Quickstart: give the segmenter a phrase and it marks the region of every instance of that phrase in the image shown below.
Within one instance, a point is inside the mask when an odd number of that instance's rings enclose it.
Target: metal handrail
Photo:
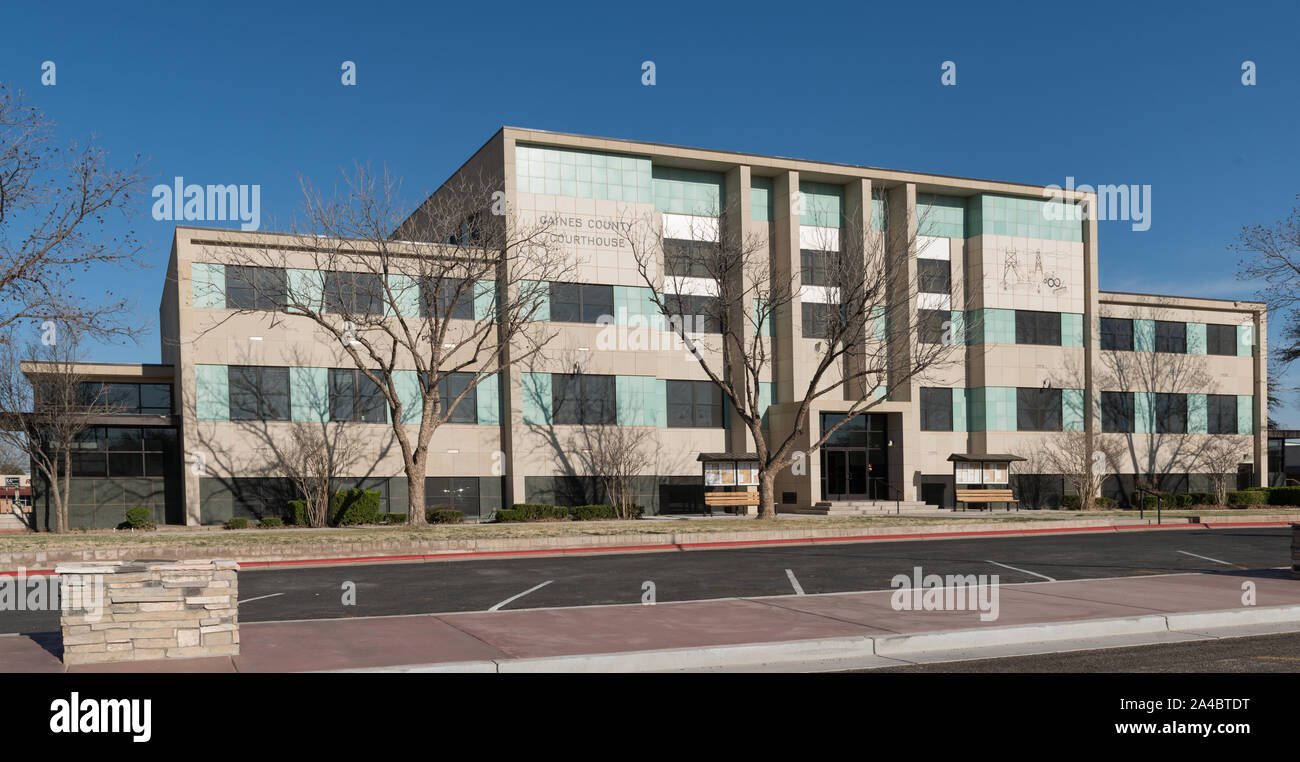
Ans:
[[[1156,500],[1157,512],[1157,524],[1162,525],[1162,502],[1160,493],[1152,490],[1148,490],[1144,488],[1135,487],[1134,492],[1140,495],[1149,494],[1154,496]],[[1140,519],[1144,519],[1145,502],[1145,498],[1139,498],[1139,509]]]

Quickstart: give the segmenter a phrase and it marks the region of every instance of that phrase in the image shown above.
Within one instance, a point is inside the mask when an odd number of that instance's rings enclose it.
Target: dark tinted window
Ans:
[[[721,390],[710,381],[689,381],[667,380],[666,385],[667,407],[667,426],[675,427],[721,428],[723,424],[723,407]]]
[[[290,417],[290,395],[289,372],[288,367],[229,366],[228,371],[230,415],[231,420],[287,421]]]
[[[330,416],[332,421],[344,421],[378,423],[387,422],[387,402],[379,386],[358,369],[330,369]]]
[[[948,388],[922,388],[920,402],[921,426],[922,430],[931,431],[953,431],[953,390]]]
[[[711,333],[720,333],[722,329],[719,319],[720,313],[720,301],[718,297],[703,295],[690,295],[664,294],[663,299],[668,318],[672,320],[681,320],[686,332]]]
[[[1155,398],[1155,427],[1157,433],[1186,433],[1187,427],[1187,398],[1185,394],[1174,394],[1156,393]]]
[[[1228,395],[1212,395],[1207,395],[1207,432],[1211,434],[1238,434],[1237,401],[1236,396]]]
[[[552,321],[584,323],[597,323],[602,315],[613,315],[613,286],[552,282],[550,286],[550,317]]]
[[[1186,324],[1181,322],[1155,321],[1155,351],[1169,353],[1186,353]]]
[[[456,372],[444,376],[439,382],[439,394],[443,411],[441,416],[451,423],[477,424],[477,387],[467,390],[474,377],[474,373]],[[464,397],[451,412],[450,417],[446,414],[447,409],[462,393],[466,393]]]
[[[226,306],[232,309],[258,309],[273,310],[282,308],[286,301],[286,274],[284,269],[252,266],[228,266],[225,269]]]
[[[1028,388],[1017,388],[1017,429],[1021,431],[1062,431],[1062,394],[1060,389]]]
[[[1132,392],[1102,392],[1101,398],[1102,414],[1102,431],[1106,433],[1134,433],[1134,398]]]
[[[917,259],[919,288],[920,293],[951,294],[951,269],[949,260],[923,259]]]
[[[421,283],[421,307],[423,317],[431,317],[474,320],[474,287],[463,279],[441,278],[437,282],[427,281]]]
[[[1054,345],[1059,346],[1061,342],[1061,313],[1020,310],[1015,310],[1016,328],[1016,344]]]
[[[1100,344],[1102,350],[1123,351],[1132,351],[1134,347],[1133,342],[1133,323],[1132,319],[1110,318],[1102,317],[1100,321]]]
[[[1231,325],[1210,324],[1206,325],[1207,354],[1233,356],[1237,355],[1237,334],[1236,327]]]
[[[665,239],[663,243],[665,268],[665,275],[676,277],[715,278],[709,267],[711,259],[715,256],[713,245],[707,242],[675,239]]]
[[[836,286],[841,278],[838,268],[839,264],[839,252],[810,249],[801,249],[801,281],[802,285],[823,286]]]
[[[582,374],[552,374],[552,404],[553,420],[555,424],[603,425],[616,423],[617,417],[615,380],[614,376]]]
[[[951,323],[951,312],[946,310],[918,310],[918,335],[920,343],[933,344],[943,343],[946,322]]]
[[[384,313],[384,284],[381,276],[375,273],[330,271],[325,273],[324,284],[325,312],[333,314],[360,315],[380,315]]]

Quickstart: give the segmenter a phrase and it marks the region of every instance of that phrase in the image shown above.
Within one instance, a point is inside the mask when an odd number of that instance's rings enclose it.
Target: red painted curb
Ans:
[[[507,551],[471,551],[446,553],[279,560],[242,562],[240,568],[255,568],[336,564],[340,565],[466,558],[481,558],[680,550],[775,545],[853,542],[888,540],[1073,533],[1108,531],[1139,531],[1201,529],[1224,527],[1290,526],[1291,521],[1273,522],[1208,522],[1164,525],[1147,525],[991,530],[960,532],[909,533],[885,535],[855,535],[851,536],[654,544],[577,548],[534,549]],[[54,574],[53,569],[25,571],[26,577]],[[20,572],[0,571],[0,576],[17,576]]]

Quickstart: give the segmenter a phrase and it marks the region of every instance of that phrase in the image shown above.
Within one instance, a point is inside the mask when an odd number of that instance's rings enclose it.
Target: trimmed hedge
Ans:
[[[231,530],[240,529],[247,529],[249,526],[249,522],[247,518],[241,517],[233,517],[226,522],[226,528]]]
[[[1300,487],[1273,487],[1268,489],[1267,493],[1269,497],[1268,504],[1278,506],[1300,506]]]
[[[346,526],[379,523],[381,514],[382,494],[379,490],[349,489],[336,492],[332,495],[330,508],[331,524],[335,526]]]
[[[1269,504],[1269,492],[1260,490],[1242,490],[1240,491],[1231,491],[1227,493],[1227,502],[1229,506],[1265,505]]]
[[[382,515],[382,522],[386,524],[405,524],[408,520],[408,513],[386,513]]]
[[[575,520],[608,520],[620,518],[616,507],[611,505],[586,505],[570,507],[570,516]],[[632,506],[632,518],[640,518],[643,510],[638,506]]]
[[[281,518],[272,516],[262,517],[260,521],[260,526],[263,528],[282,528],[284,524]]]
[[[287,503],[290,523],[296,526],[309,526],[307,507],[307,500],[289,500]]]
[[[497,512],[497,521],[505,522],[520,521],[560,520],[566,520],[570,517],[568,507],[542,504],[529,504],[521,503],[513,505],[511,509],[503,509]]]
[[[126,510],[125,517],[124,528],[148,530],[156,529],[156,526],[152,519],[152,512],[146,507],[137,506]]]
[[[1081,510],[1081,500],[1079,495],[1062,495],[1060,508],[1063,510]],[[1094,508],[1108,510],[1115,508],[1115,501],[1109,498],[1099,496],[1094,498]]]
[[[426,511],[426,522],[434,524],[445,524],[462,523],[464,520],[464,514],[460,511],[452,509],[440,508],[431,508]]]

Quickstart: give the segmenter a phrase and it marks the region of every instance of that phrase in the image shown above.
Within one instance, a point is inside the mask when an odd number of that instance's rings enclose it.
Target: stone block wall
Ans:
[[[239,651],[237,563],[224,560],[195,561],[139,561],[58,566],[55,571],[60,577],[60,610],[65,664],[77,664],[238,655]]]

